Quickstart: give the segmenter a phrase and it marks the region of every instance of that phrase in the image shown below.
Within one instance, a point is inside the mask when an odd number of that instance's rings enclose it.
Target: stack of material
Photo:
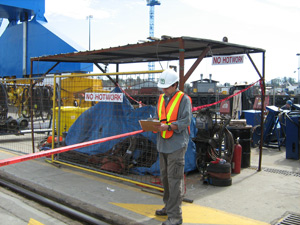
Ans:
[[[229,186],[232,184],[231,171],[231,165],[232,164],[224,162],[226,163],[218,162],[219,163],[210,162],[207,168],[208,182],[208,183],[213,185],[216,186]]]

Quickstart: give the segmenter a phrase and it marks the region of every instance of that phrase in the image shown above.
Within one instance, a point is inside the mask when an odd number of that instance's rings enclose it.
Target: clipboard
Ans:
[[[155,126],[159,125],[162,123],[158,120],[139,120],[139,122],[141,126],[144,131],[158,131],[156,127]]]

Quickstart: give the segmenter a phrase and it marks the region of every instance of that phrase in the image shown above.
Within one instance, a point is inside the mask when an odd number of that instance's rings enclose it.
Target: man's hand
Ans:
[[[158,132],[167,131],[169,127],[170,126],[164,123],[160,123],[162,124],[157,126],[156,127],[158,131]],[[175,130],[178,129],[178,126],[174,124],[170,124],[171,128],[171,130]]]
[[[167,131],[168,129],[168,125],[164,123],[159,124],[161,125],[154,126],[156,127],[158,132]]]

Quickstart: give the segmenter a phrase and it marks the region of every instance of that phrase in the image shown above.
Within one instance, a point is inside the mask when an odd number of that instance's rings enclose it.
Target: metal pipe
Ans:
[[[54,75],[53,90],[54,90],[53,93],[53,109],[52,124],[52,149],[54,149],[54,144],[55,136],[54,138],[55,132],[55,109],[56,103],[55,105],[56,93],[56,75]],[[51,157],[53,162],[53,155]]]
[[[18,186],[3,180],[4,179],[0,179],[0,185],[4,186],[14,191],[14,192],[21,193],[22,195],[34,200],[51,208],[58,211],[60,213],[64,213],[77,219],[81,221],[87,222],[88,224],[103,225],[108,225],[108,223],[106,223],[100,220],[80,212],[69,207],[58,203],[51,200],[47,198],[37,194]]]
[[[298,65],[297,69],[298,75],[298,87],[300,87],[300,53],[297,53],[296,56],[298,56]]]
[[[46,77],[47,74],[59,64],[59,62],[57,62],[57,63],[53,65],[50,69],[43,74],[39,79],[35,80],[34,86],[35,85],[39,82],[43,82],[41,81],[45,78],[43,77]]]
[[[31,129],[32,133],[31,131],[32,143],[32,153],[36,152],[35,151],[34,144],[34,133],[33,116],[33,81],[34,80],[30,79],[30,88],[29,92],[30,98],[30,107],[31,107],[30,109]],[[31,61],[31,67],[30,74],[30,78],[32,78],[33,68],[33,61]]]
[[[52,129],[35,129],[34,132],[37,133],[44,133],[52,131]],[[25,134],[33,132],[30,130],[22,130],[18,133],[23,134]]]
[[[140,74],[157,73],[162,73],[163,71],[164,70],[160,70],[148,71],[149,70],[143,71],[137,71],[121,72],[105,73],[105,70],[104,70],[96,63],[93,64],[98,67],[103,73],[98,73],[92,74],[93,77],[94,76],[102,76],[119,75],[127,75]],[[72,74],[71,76],[73,77],[86,77],[90,76],[92,75],[91,74]],[[59,75],[59,77],[71,77],[69,76],[71,75]],[[57,76],[58,78],[58,75]]]
[[[96,62],[95,64],[97,68],[98,66],[98,70],[99,69],[104,73],[105,73],[108,79],[113,83],[114,83],[115,87],[119,86],[118,85],[117,82],[113,80],[110,76],[111,75],[107,75],[105,70],[100,67],[102,66],[99,66]]]
[[[253,60],[249,54],[248,52],[247,55],[251,63],[258,74],[261,79],[262,77],[262,76],[255,64]],[[264,55],[264,52],[263,53]],[[264,59],[263,60],[264,62]]]
[[[248,52],[247,55],[250,60],[250,61],[258,74],[260,78],[261,90],[261,133],[259,149],[260,150],[259,155],[259,160],[258,171],[261,171],[262,154],[263,140],[264,122],[264,111],[265,93],[265,56],[265,52],[262,52],[263,56],[262,63],[262,76],[261,74],[256,66]]]
[[[200,55],[189,70],[186,74],[185,76],[184,83],[185,83],[194,71],[198,66],[209,51],[210,50],[210,46],[207,46],[202,52]]]
[[[185,84],[184,76],[184,72],[185,68],[184,67],[185,53],[184,40],[180,39],[179,44],[179,79],[180,77],[179,84],[179,90],[184,91],[184,82]]]
[[[259,149],[259,160],[258,171],[261,171],[262,157],[263,140],[264,122],[264,112],[265,94],[265,52],[263,52],[262,67],[261,87],[261,99],[262,103],[261,110],[261,133]]]
[[[116,72],[119,72],[119,64],[116,64]],[[119,75],[116,75],[116,83],[119,83]]]
[[[276,101],[275,100],[275,92],[276,88],[274,84],[273,87],[273,104],[274,106]]]
[[[61,79],[59,76],[58,83],[59,81],[58,88],[57,98],[58,100],[58,118],[57,133],[57,147],[60,147],[60,130],[61,126],[60,128],[61,116]],[[55,133],[54,135],[54,142],[55,140]]]
[[[8,79],[4,78],[2,84],[3,82],[8,86],[15,86],[15,84],[11,83],[7,83],[5,82],[18,81],[24,81],[24,78],[15,78],[11,79],[11,78]],[[37,77],[32,77],[32,75],[29,75],[29,77],[26,77],[26,80],[30,81],[31,80],[35,80],[33,81],[37,80]],[[28,87],[31,85],[29,84],[24,84],[18,83],[17,86],[24,86]],[[49,75],[48,78],[53,78],[53,75]]]
[[[87,17],[89,24],[89,52],[91,49],[91,20],[93,17],[93,15],[91,15],[87,16]]]
[[[28,21],[24,21],[23,24],[23,75],[27,75],[27,49],[28,43],[27,45],[28,41]]]

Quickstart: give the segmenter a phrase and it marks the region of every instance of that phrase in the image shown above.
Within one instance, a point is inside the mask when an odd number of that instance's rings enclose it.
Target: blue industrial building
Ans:
[[[41,56],[75,52],[83,50],[75,47],[68,43],[53,31],[47,27],[47,21],[44,16],[45,10],[45,0],[2,0],[0,4],[0,27],[3,18],[8,19],[9,23],[6,29],[0,37],[0,77],[13,77],[20,78],[29,76],[30,72],[30,58]],[[63,73],[80,72],[84,73],[93,71],[93,63],[61,63],[54,68],[50,73]],[[47,72],[55,63],[51,62],[41,62],[34,65],[32,73],[33,76],[39,76]]]

